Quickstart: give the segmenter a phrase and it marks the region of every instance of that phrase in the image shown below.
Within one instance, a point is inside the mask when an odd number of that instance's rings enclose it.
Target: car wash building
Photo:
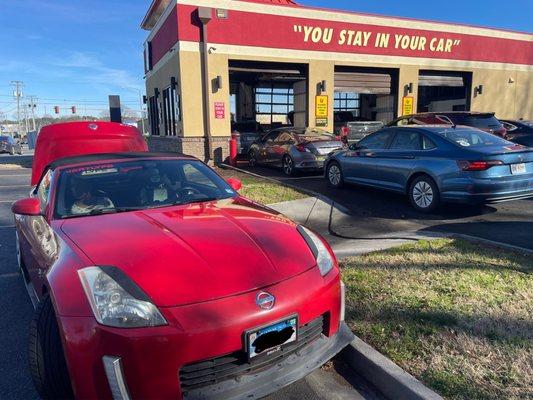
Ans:
[[[262,132],[285,125],[320,127],[332,131],[336,128],[335,118],[348,112],[359,120],[388,122],[401,115],[426,111],[494,111],[498,117],[533,119],[533,34],[401,18],[388,17],[305,7],[288,0],[153,0],[140,26],[149,32],[144,48],[146,91],[150,128],[149,144],[152,150],[185,152],[206,159],[221,159],[227,155],[231,131]]]

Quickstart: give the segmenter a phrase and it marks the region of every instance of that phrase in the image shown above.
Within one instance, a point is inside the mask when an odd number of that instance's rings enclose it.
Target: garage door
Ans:
[[[335,72],[335,91],[340,92],[351,92],[363,94],[391,94],[391,76],[388,74],[366,73]]]
[[[462,76],[449,76],[441,75],[443,76],[435,75],[419,75],[419,86],[432,87],[464,87],[464,81]]]

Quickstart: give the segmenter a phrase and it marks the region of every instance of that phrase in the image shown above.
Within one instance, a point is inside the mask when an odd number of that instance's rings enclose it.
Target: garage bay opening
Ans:
[[[351,142],[357,141],[369,134],[379,129],[385,124],[396,118],[398,103],[398,70],[394,69],[359,67],[352,67],[336,66],[335,71],[334,104],[334,129],[336,134],[345,137]]]
[[[460,111],[470,111],[471,84],[472,80],[472,73],[468,72],[420,70],[419,75],[417,112],[437,112]]]
[[[307,118],[308,112],[307,108],[308,100],[307,88],[308,66],[302,64],[229,60],[231,118],[232,132],[239,132],[239,153],[246,153],[251,143],[269,130],[285,126],[307,127],[308,123]]]

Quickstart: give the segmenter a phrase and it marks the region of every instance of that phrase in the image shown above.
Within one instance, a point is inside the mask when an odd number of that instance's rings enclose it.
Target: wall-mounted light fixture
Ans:
[[[404,96],[406,96],[413,93],[413,84],[412,82],[407,84],[404,87]]]
[[[475,96],[480,95],[483,93],[483,85],[479,85],[474,88],[474,94]]]
[[[513,77],[509,77],[508,82],[509,83],[511,84],[515,82],[514,78]]]
[[[214,80],[214,84],[215,88],[216,91],[222,89],[223,87],[223,81],[222,76],[218,75]]]
[[[319,86],[320,92],[324,92],[327,91],[327,84],[325,80],[322,80],[319,84]]]

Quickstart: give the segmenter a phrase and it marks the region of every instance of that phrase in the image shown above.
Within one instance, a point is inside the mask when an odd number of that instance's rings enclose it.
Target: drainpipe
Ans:
[[[201,40],[202,54],[202,60],[201,64],[203,83],[203,105],[204,123],[206,146],[206,162],[212,159],[213,155],[210,116],[210,87],[208,55],[209,53],[208,44],[207,25],[212,18],[212,8],[206,7],[198,7],[198,16],[202,24],[202,36]]]

